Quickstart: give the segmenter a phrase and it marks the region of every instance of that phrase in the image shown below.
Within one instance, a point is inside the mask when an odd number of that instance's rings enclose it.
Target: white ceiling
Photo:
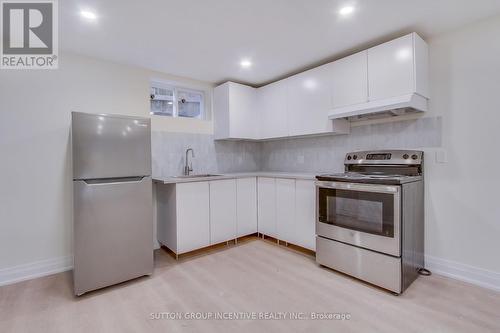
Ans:
[[[347,1],[331,0],[100,0],[59,0],[60,19],[61,49],[147,68],[172,74],[217,83],[230,79],[254,85],[260,85],[334,59],[352,52],[390,39],[414,30],[426,39],[440,33],[500,12],[500,0],[368,0]],[[349,17],[339,18],[338,9],[347,4],[354,5],[357,10]],[[98,18],[95,22],[89,22],[81,18],[79,12],[83,9],[96,11]],[[243,57],[252,59],[253,65],[250,69],[241,69],[239,63]]]

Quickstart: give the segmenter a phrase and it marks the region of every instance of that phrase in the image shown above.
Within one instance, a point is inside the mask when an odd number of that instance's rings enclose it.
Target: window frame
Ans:
[[[149,112],[151,116],[157,116],[175,118],[193,119],[200,120],[207,120],[207,112],[206,107],[207,99],[207,95],[205,90],[194,87],[188,87],[171,82],[167,82],[159,80],[151,80],[149,85],[150,95],[153,94],[153,88],[157,88],[170,90],[173,92],[172,101],[173,105],[172,110],[172,115],[166,114],[162,114],[154,113],[151,108],[151,103],[152,99],[150,99]],[[179,91],[201,94],[202,100],[200,103],[200,117],[195,117],[179,116],[179,109],[178,105],[179,99],[178,100]]]
[[[164,89],[172,91],[172,115],[166,114],[159,114],[152,112],[151,102],[154,100],[150,98],[150,105],[149,107],[150,115],[162,116],[175,117],[176,108],[175,107],[175,97],[176,99],[175,92],[175,87],[171,85],[165,83],[161,83],[156,81],[151,81],[150,84],[150,95],[154,94],[153,93],[153,89]],[[168,101],[170,99],[164,99]]]

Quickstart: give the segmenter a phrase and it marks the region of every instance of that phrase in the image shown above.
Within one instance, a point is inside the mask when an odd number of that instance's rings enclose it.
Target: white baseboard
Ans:
[[[0,269],[0,286],[11,284],[27,280],[62,272],[73,269],[73,256],[66,256],[58,258],[51,259],[15,266],[10,268]]]
[[[425,257],[425,266],[433,273],[469,283],[493,290],[500,291],[500,273],[456,262],[427,255]]]

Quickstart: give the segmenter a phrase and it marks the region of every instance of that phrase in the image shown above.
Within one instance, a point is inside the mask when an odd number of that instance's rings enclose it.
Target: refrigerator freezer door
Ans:
[[[108,183],[97,181],[74,181],[74,289],[76,295],[145,275],[152,274],[153,268],[153,234],[152,183],[151,176],[127,179],[117,179]]]
[[[93,179],[151,175],[151,142],[150,119],[121,116],[91,114],[72,112],[73,172],[73,179]]]

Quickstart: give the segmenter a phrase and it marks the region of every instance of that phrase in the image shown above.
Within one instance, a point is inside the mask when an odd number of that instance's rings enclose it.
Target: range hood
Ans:
[[[329,113],[329,119],[333,119],[346,118],[352,121],[398,116],[401,115],[419,112],[426,112],[428,109],[428,99],[416,93],[415,93],[378,100],[337,108],[333,110]]]

